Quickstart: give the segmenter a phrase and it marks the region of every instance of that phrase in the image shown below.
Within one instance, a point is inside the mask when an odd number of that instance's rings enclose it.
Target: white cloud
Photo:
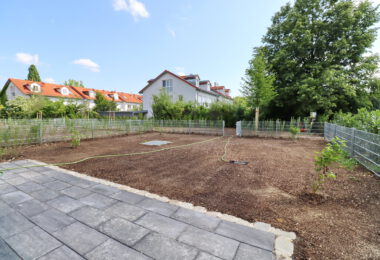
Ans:
[[[140,17],[144,18],[148,18],[150,15],[148,11],[146,10],[145,5],[137,0],[128,0],[128,4],[125,0],[114,0],[113,5],[114,10],[117,11],[125,11],[130,13],[134,18],[136,20]]]
[[[74,60],[73,63],[76,64],[81,65],[86,68],[94,72],[99,72],[100,70],[100,66],[96,63],[90,59],[77,59],[79,60]]]
[[[176,72],[179,76],[183,76],[186,75],[184,71],[185,71],[185,68],[183,67],[176,67],[174,68]]]
[[[17,61],[28,65],[33,64],[37,65],[39,61],[39,56],[37,54],[31,55],[33,54],[23,53],[16,53],[16,59]]]
[[[176,33],[173,29],[169,28],[167,28],[168,31],[173,38],[177,37],[176,36]]]
[[[54,79],[52,78],[45,78],[43,81],[43,82],[55,84],[56,83]]]

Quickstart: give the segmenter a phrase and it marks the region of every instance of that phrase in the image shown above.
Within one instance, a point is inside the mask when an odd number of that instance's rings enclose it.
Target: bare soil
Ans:
[[[325,188],[321,194],[310,194],[310,185],[314,176],[313,156],[316,151],[320,151],[325,145],[324,140],[304,139],[295,142],[288,139],[240,138],[233,137],[227,148],[226,159],[248,161],[249,165],[235,165],[220,161],[227,138],[222,138],[205,143],[151,154],[126,157],[96,159],[77,164],[66,166],[67,169],[115,182],[205,207],[210,210],[226,213],[251,221],[260,221],[269,223],[278,228],[297,233],[294,259],[380,259],[380,179],[361,167],[352,172],[336,168],[337,180],[326,183]],[[170,147],[210,139],[216,136],[149,133],[145,134],[83,141],[78,149],[71,149],[69,142],[64,142],[22,147],[13,156],[17,159],[27,158],[39,160],[48,163],[67,162],[94,155],[136,152],[154,150],[159,148],[141,145],[143,141],[158,140],[166,140],[174,143],[162,147]]]

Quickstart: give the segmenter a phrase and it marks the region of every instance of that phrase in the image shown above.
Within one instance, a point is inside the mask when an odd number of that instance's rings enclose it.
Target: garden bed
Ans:
[[[322,197],[309,194],[314,168],[313,159],[315,151],[319,151],[326,145],[322,139],[303,139],[296,142],[288,139],[240,138],[233,137],[227,148],[226,159],[248,161],[249,165],[235,165],[220,161],[227,138],[221,138],[209,142],[172,150],[138,156],[96,159],[64,167],[75,171],[165,196],[205,207],[209,210],[218,211],[240,217],[249,221],[260,221],[269,223],[276,227],[297,233],[295,252],[295,259],[380,259],[380,220],[378,216],[380,209],[380,180],[361,167],[352,172],[341,169],[337,170],[337,181],[327,183]],[[123,153],[147,151],[205,140],[216,136],[147,133],[145,134],[83,141],[78,149],[72,149],[67,142],[37,145],[19,148],[19,152],[14,156],[18,159],[25,158],[35,159],[49,163],[73,161],[85,157],[94,155]],[[140,143],[151,140],[165,140],[173,143],[160,147],[145,146]]]

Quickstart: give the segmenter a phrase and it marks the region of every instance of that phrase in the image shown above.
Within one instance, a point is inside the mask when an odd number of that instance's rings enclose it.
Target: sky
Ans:
[[[14,0],[0,2],[0,29],[2,36],[0,43],[0,86],[4,85],[8,78],[26,79],[29,65],[33,63],[37,66],[42,81],[60,84],[69,79],[82,80],[85,86],[91,88],[137,93],[146,85],[148,80],[155,77],[166,69],[178,74],[198,74],[202,80],[210,80],[231,89],[233,97],[239,95],[242,80],[254,47],[260,46],[262,37],[271,23],[271,17],[288,1],[284,0],[258,0],[81,0]],[[380,40],[376,40],[373,48],[373,52],[380,52]],[[375,4],[380,4],[380,0],[374,0]]]

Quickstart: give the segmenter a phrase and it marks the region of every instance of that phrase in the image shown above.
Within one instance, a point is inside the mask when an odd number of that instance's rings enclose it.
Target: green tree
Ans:
[[[100,92],[97,92],[96,95],[94,111],[115,111],[117,110],[117,106],[116,102],[107,100]]]
[[[290,118],[292,116],[308,116],[311,111],[315,111],[319,114],[331,114],[340,110],[345,112],[354,111],[361,107],[371,107],[374,94],[378,95],[379,84],[375,84],[375,89],[368,88],[374,77],[379,59],[377,55],[368,55],[368,51],[376,38],[377,30],[374,26],[379,20],[378,8],[373,6],[369,1],[325,0],[296,0],[293,5],[288,2],[272,19],[272,23],[263,39],[265,56],[270,68],[276,79],[274,86],[278,94],[270,104],[270,117]]]
[[[253,59],[249,61],[249,67],[246,71],[246,76],[244,80],[244,84],[242,87],[242,94],[245,96],[248,103],[252,108],[255,108],[255,115],[256,129],[258,128],[259,116],[260,107],[265,106],[277,95],[274,89],[273,83],[275,79],[274,76],[269,73],[264,57],[263,51],[258,48],[255,51]]]
[[[78,81],[73,79],[69,79],[65,81],[64,81],[63,85],[68,86],[83,87],[84,87],[83,81]]]
[[[28,74],[27,79],[31,81],[41,82],[41,79],[38,71],[35,65],[33,64],[29,66],[28,70]]]

